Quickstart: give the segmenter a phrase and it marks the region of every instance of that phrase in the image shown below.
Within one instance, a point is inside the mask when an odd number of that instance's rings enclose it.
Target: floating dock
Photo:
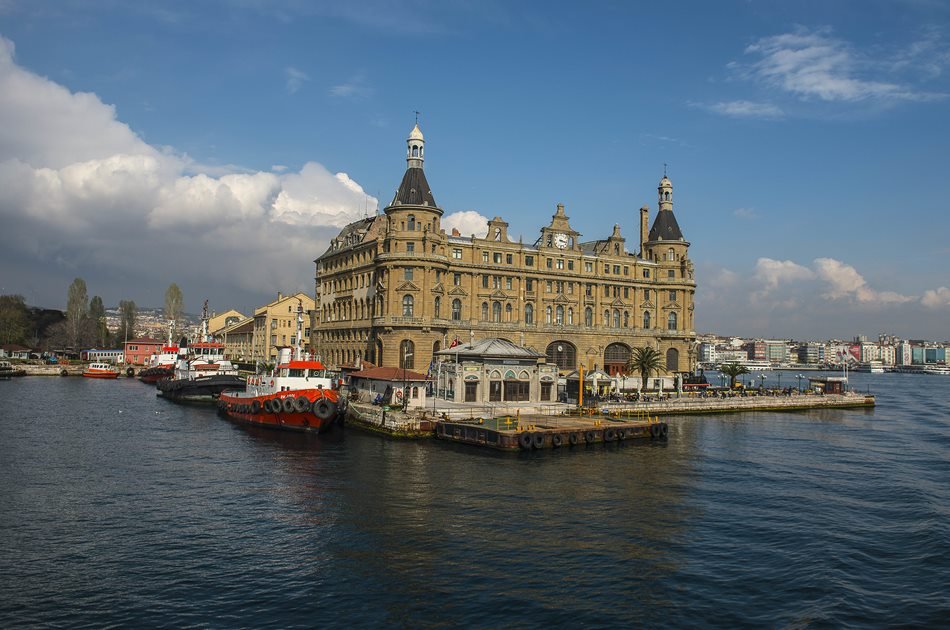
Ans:
[[[534,450],[575,447],[596,444],[602,444],[632,440],[667,440],[669,426],[655,418],[638,420],[597,417],[562,417],[523,418],[519,420],[509,417],[463,421],[441,421],[436,424],[436,438],[506,451]]]

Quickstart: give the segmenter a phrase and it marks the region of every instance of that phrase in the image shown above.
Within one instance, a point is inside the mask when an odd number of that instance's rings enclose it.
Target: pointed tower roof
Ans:
[[[673,189],[672,184],[665,173],[658,186],[659,210],[649,234],[649,241],[681,241],[685,240],[673,212],[673,204],[672,195]]]
[[[417,122],[407,138],[407,169],[394,197],[390,205],[405,205],[428,206],[436,209],[437,205],[426,178],[423,169],[425,145],[425,139]]]

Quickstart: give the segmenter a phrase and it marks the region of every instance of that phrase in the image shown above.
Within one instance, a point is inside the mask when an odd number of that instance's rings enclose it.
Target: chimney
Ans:
[[[649,207],[645,205],[640,210],[640,257],[644,259],[646,258],[645,245],[649,237]]]
[[[279,290],[277,294],[277,299],[278,301],[282,299],[282,294]]]

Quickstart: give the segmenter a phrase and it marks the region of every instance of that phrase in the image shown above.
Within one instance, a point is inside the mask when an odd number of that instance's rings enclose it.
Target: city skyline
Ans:
[[[656,185],[666,167],[676,190],[675,210],[697,269],[696,332],[806,339],[876,336],[882,330],[907,338],[945,339],[950,308],[948,184],[941,171],[950,151],[947,120],[950,7],[929,2],[805,2],[783,7],[754,2],[657,6],[541,4],[369,3],[344,7],[290,2],[132,7],[99,3],[44,5],[14,1],[0,6],[0,214],[6,227],[0,293],[22,293],[33,306],[63,307],[68,284],[78,276],[110,305],[124,298],[155,305],[170,282],[181,285],[189,311],[208,298],[215,309],[249,311],[280,292],[313,291],[313,263],[341,226],[389,203],[403,169],[404,142],[418,109],[427,144],[426,174],[446,215],[442,225],[470,234],[496,215],[510,222],[512,235],[531,243],[559,201],[585,240],[606,238],[615,222],[629,241],[636,241],[638,207],[648,203],[656,213]]]

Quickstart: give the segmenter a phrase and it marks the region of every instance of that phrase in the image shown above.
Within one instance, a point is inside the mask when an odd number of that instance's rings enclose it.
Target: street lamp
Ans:
[[[413,357],[413,353],[408,352],[408,346],[404,351],[403,369],[404,377],[403,402],[403,411],[406,412],[408,405],[408,391],[407,368],[407,364],[408,358]]]
[[[764,384],[767,377],[764,373],[760,375],[761,382],[759,386],[764,388]]]
[[[798,382],[798,387],[800,394],[802,390],[801,386],[801,382],[804,377],[803,375],[799,373],[797,376]]]

